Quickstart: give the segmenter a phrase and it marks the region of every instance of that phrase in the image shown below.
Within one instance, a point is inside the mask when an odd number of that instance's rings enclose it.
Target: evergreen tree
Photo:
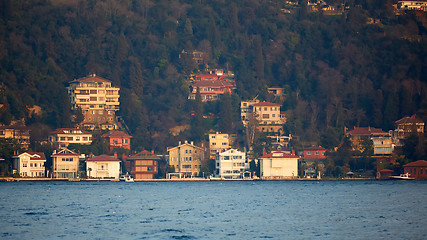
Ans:
[[[221,132],[227,133],[231,133],[232,132],[233,120],[233,112],[231,98],[230,94],[227,93],[222,96],[220,102],[220,113],[219,117],[220,117],[219,121],[219,125]]]

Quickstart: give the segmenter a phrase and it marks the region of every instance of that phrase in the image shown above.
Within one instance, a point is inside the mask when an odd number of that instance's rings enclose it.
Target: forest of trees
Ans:
[[[250,99],[256,96],[262,100],[268,98],[266,86],[281,86],[288,91],[282,107],[287,117],[286,132],[300,136],[300,140],[337,146],[345,126],[373,126],[387,131],[394,128],[394,122],[404,116],[416,114],[425,121],[427,117],[427,23],[426,12],[405,12],[397,16],[392,6],[397,1],[381,0],[326,1],[332,3],[347,3],[351,7],[341,15],[328,15],[318,12],[310,12],[303,2],[289,14],[282,13],[284,1],[240,0],[98,0],[83,1],[63,0],[5,0],[0,2],[0,121],[5,125],[16,119],[26,118],[26,124],[43,130],[72,126],[70,104],[65,87],[71,80],[94,73],[112,81],[113,85],[121,87],[121,109],[119,113],[125,120],[133,136],[132,143],[135,150],[147,149],[162,152],[183,138],[202,138],[198,129],[209,130],[200,121],[200,115],[209,111],[228,118],[213,124],[214,130],[233,131],[228,112],[233,111],[232,121],[238,119],[238,104],[240,99]],[[185,80],[189,73],[203,70],[207,67],[231,69],[236,75],[237,92],[216,103],[201,105],[187,99],[189,88]],[[207,56],[207,66],[199,66],[178,56],[183,50],[189,52],[195,49],[205,52]],[[169,128],[191,123],[194,129],[173,137],[169,132]],[[26,108],[39,105],[43,111],[42,115],[31,114]],[[375,24],[368,24],[368,19],[375,19]],[[47,137],[40,133],[39,138]]]

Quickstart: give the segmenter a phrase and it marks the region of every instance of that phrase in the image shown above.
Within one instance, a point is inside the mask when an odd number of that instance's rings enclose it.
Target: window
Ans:
[[[147,171],[153,171],[152,167],[147,167]]]
[[[423,173],[423,169],[421,167],[420,171],[420,175],[424,174]]]
[[[311,152],[309,151],[307,151],[307,155],[311,155]]]
[[[90,94],[97,94],[97,90],[90,90]]]
[[[97,97],[90,97],[90,101],[97,101]]]
[[[212,145],[216,145],[215,141],[214,143],[213,141]]]
[[[185,153],[188,153],[188,150],[185,150]]]
[[[67,137],[67,141],[73,141],[73,137]]]
[[[269,118],[269,114],[264,114],[263,113],[262,118],[267,119]]]
[[[215,139],[217,137],[214,135],[210,137],[213,139]]]
[[[123,143],[127,143],[129,141],[127,139],[123,139]]]
[[[76,137],[76,141],[80,141],[80,137]]]
[[[27,167],[27,163],[23,163],[23,167]]]
[[[62,141],[65,141],[66,138],[64,137],[60,137],[61,142]]]
[[[267,107],[264,107],[264,111],[267,111]]]
[[[33,167],[33,163],[30,163],[30,167]]]
[[[315,151],[315,155],[319,155],[319,152],[317,151]]]
[[[225,142],[223,142],[222,145],[226,146],[228,144]]]

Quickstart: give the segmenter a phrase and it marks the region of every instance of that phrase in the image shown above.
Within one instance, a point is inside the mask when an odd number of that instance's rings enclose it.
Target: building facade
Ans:
[[[273,152],[269,154],[265,154],[259,158],[260,164],[260,174],[261,179],[293,179],[298,177],[298,161],[299,157],[295,155],[289,154],[282,151],[276,151],[278,152]]]
[[[91,178],[108,178],[119,179],[121,171],[120,170],[120,166],[121,160],[120,160],[115,157],[113,157],[105,155],[101,155],[86,160],[86,168],[87,176]]]
[[[215,155],[219,152],[221,152],[230,148],[230,139],[229,134],[224,133],[220,133],[216,132],[217,133],[210,133],[209,136],[209,143],[210,157],[211,159],[215,159]]]
[[[9,139],[16,139],[23,149],[28,150],[30,143],[30,131],[28,127],[17,125],[14,125],[10,126],[0,126],[0,138]]]
[[[326,158],[325,153],[326,153],[326,149],[320,146],[311,146],[313,147],[304,148],[303,153],[303,158],[304,160],[308,160],[325,159]]]
[[[129,158],[126,160],[130,162],[130,172],[133,176],[135,180],[150,179],[154,179],[155,177],[158,173],[158,162],[159,162],[161,158],[153,153],[145,150],[129,157]]]
[[[56,148],[64,148],[68,147],[68,145],[72,143],[75,144],[90,145],[92,142],[92,133],[76,128],[59,128],[49,134],[48,141]]]
[[[423,160],[417,160],[419,161],[412,162],[407,164],[403,166],[404,170],[404,173],[408,173],[410,177],[415,178],[415,180],[427,180],[427,161]]]
[[[225,93],[231,94],[235,88],[235,86],[233,83],[226,80],[218,80],[214,81],[210,80],[199,80],[201,81],[194,82],[191,87],[191,91],[189,95],[188,99],[195,99],[197,94],[197,89],[199,89],[200,94],[202,102],[212,101],[219,100],[222,95],[227,94]]]
[[[113,131],[106,134],[102,135],[102,138],[106,140],[109,145],[109,148],[110,152],[113,152],[115,148],[118,148],[131,149],[131,143],[130,145],[131,136],[122,131]]]
[[[84,119],[81,124],[84,128],[93,129],[98,128],[112,130],[117,128],[115,117],[116,111],[119,111],[119,92],[120,88],[112,86],[111,81],[110,81],[93,74],[87,77],[81,78],[73,81],[69,83],[68,91],[73,109],[81,108]]]
[[[177,147],[171,147],[167,149],[169,157],[169,165],[175,167],[175,173],[179,173],[181,175],[185,177],[191,177],[195,176],[200,175],[202,163],[204,162],[205,158],[205,148],[199,147],[194,145],[193,142],[188,143],[186,140],[182,145],[180,141]]]
[[[45,177],[45,170],[46,172],[45,166],[46,158],[43,152],[26,152],[16,156],[13,156],[13,172],[18,174],[22,177]]]
[[[424,122],[415,115],[414,115],[410,117],[405,117],[395,122],[396,128],[394,132],[395,137],[400,140],[402,140],[408,137],[413,134],[416,135],[422,135],[424,132]]]
[[[215,163],[216,169],[215,176],[218,177],[228,179],[240,179],[244,178],[246,173],[251,174],[247,171],[249,170],[249,166],[248,162],[246,158],[246,154],[235,149],[230,149],[223,152],[219,152],[216,154]]]
[[[63,148],[58,151],[54,150],[53,154],[51,155],[52,159],[52,177],[55,178],[66,178],[70,179],[79,177],[78,176],[79,164],[79,157],[80,155],[66,148]]]
[[[346,132],[346,136],[350,138],[351,143],[354,150],[362,150],[362,142],[368,139],[372,141],[374,149],[377,147],[377,152],[384,152],[386,151],[387,143],[386,139],[389,139],[391,142],[391,135],[388,133],[376,128],[370,127],[354,127],[354,129],[350,131]],[[376,147],[374,143],[378,145]]]
[[[283,129],[282,124],[286,123],[286,119],[280,111],[280,105],[275,103],[267,102],[260,102],[252,105],[252,111],[259,123],[258,130],[262,132],[279,132]]]

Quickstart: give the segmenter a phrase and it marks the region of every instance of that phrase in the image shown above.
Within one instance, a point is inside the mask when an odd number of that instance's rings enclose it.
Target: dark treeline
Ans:
[[[332,3],[348,2],[350,9],[340,15],[326,15],[321,12],[312,13],[303,3],[289,14],[282,13],[284,1],[240,0],[179,0],[103,0],[98,1],[46,0],[5,0],[0,2],[0,50],[1,122],[6,124],[15,119],[26,118],[28,124],[46,125],[50,128],[71,126],[71,110],[65,87],[69,81],[94,73],[108,79],[121,88],[121,109],[119,114],[124,118],[132,133],[134,147],[164,151],[166,146],[176,144],[177,139],[169,134],[169,129],[175,126],[190,124],[192,120],[190,113],[198,106],[187,99],[189,89],[184,77],[194,71],[201,71],[207,66],[199,66],[185,58],[179,58],[179,53],[196,49],[207,53],[208,68],[228,68],[236,73],[237,95],[232,97],[234,110],[238,99],[249,99],[258,95],[260,99],[267,99],[266,86],[281,86],[288,90],[282,109],[287,111],[286,131],[300,136],[303,140],[315,142],[332,139],[343,130],[344,126],[372,126],[388,130],[394,127],[394,122],[402,116],[416,114],[425,119],[427,106],[427,62],[426,13],[410,12],[400,15],[395,14],[391,5],[394,1],[379,0],[328,1]],[[40,106],[44,111],[42,116],[31,115],[25,107]],[[216,109],[219,116],[220,106],[206,106],[203,110]],[[191,137],[191,130],[182,134],[179,138]],[[221,122],[217,126],[230,127]]]

